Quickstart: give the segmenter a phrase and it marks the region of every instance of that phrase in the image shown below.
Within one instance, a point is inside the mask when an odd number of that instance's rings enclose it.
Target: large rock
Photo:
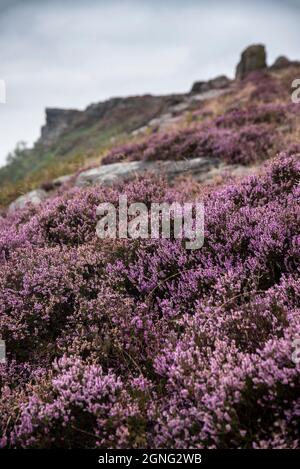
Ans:
[[[266,60],[266,55],[265,46],[260,44],[255,44],[257,45],[252,45],[248,47],[242,52],[240,61],[237,66],[236,71],[236,79],[242,79],[246,76],[251,72],[264,69],[267,67]]]
[[[30,203],[34,205],[39,205],[46,197],[47,199],[47,194],[45,190],[41,189],[37,189],[23,195],[19,197],[13,202],[9,205],[9,210],[8,208],[9,213],[16,212],[14,211],[22,209],[29,203]]]
[[[71,180],[74,176],[74,174],[71,174],[67,175],[61,176],[53,180],[48,181],[44,182],[41,186],[41,189],[45,190],[47,193],[50,192],[51,192],[66,185],[67,183],[71,181]]]
[[[204,158],[202,157],[189,160],[179,161],[164,161],[146,162],[140,161],[117,163],[100,166],[80,173],[76,180],[75,185],[81,187],[98,184],[110,185],[116,181],[129,180],[145,172],[163,175],[170,181],[176,177],[184,174],[188,175],[189,174],[197,178],[205,174],[212,169],[219,166],[220,163],[218,159],[214,158]]]
[[[231,81],[224,75],[220,75],[215,78],[208,81],[198,81],[193,84],[191,89],[191,93],[204,93],[211,90],[216,90],[223,89],[228,87]]]
[[[288,57],[283,56],[279,56],[271,66],[270,69],[273,70],[278,70],[286,68],[292,66],[300,66],[300,62],[298,61],[292,61],[287,58]]]
[[[61,176],[53,180],[52,182],[55,188],[60,187],[69,182],[74,176],[74,174],[69,174],[67,175]]]

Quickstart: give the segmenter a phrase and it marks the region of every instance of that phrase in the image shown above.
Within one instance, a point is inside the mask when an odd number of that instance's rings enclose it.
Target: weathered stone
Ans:
[[[266,62],[266,55],[265,46],[260,44],[255,44],[257,45],[252,45],[247,48],[242,52],[240,61],[236,69],[236,79],[243,79],[248,74],[253,71],[265,69],[267,67]]]
[[[52,182],[55,187],[59,187],[65,184],[70,181],[73,176],[75,176],[72,174],[67,175],[61,176],[53,180]]]
[[[38,205],[44,200],[47,198],[47,194],[45,190],[41,189],[37,189],[30,192],[19,197],[13,202],[9,205],[9,212],[11,213],[17,210],[22,209],[29,203],[30,203],[34,205]]]
[[[67,175],[61,176],[53,180],[44,182],[41,186],[41,189],[45,190],[47,192],[51,192],[55,190],[69,182],[74,176],[73,174],[71,174]]]
[[[194,83],[191,89],[191,93],[203,93],[212,90],[223,89],[228,87],[230,83],[230,80],[224,75],[220,75],[215,78],[208,81],[198,81]]]
[[[195,159],[180,161],[163,161],[147,162],[139,161],[109,164],[111,165],[105,165],[80,173],[76,180],[75,185],[81,187],[98,184],[102,184],[109,185],[117,181],[124,180],[128,180],[147,171],[147,172],[166,176],[168,180],[172,180],[176,177],[185,174],[189,174],[195,176],[195,177],[207,172],[220,164],[218,159],[214,158],[195,158]]]
[[[279,56],[271,66],[270,69],[274,70],[278,70],[286,68],[292,66],[300,66],[300,62],[298,61],[292,61],[287,58],[288,57],[283,56]]]
[[[41,131],[41,135],[40,139],[38,143],[44,147],[48,147],[55,143],[59,137],[77,121],[82,116],[82,112],[77,110],[71,109],[66,109],[46,108],[46,124],[42,127]]]
[[[226,89],[216,89],[214,90],[210,90],[202,93],[194,94],[191,95],[191,101],[197,102],[198,101],[204,101],[209,99],[213,99],[220,96],[228,93],[229,91]]]

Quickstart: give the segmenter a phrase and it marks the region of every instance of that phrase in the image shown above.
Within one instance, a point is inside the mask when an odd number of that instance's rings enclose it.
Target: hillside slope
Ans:
[[[132,143],[142,145],[137,147],[138,153],[143,147],[143,142],[154,133],[148,144],[157,148],[156,152],[160,151],[159,138],[155,136],[188,128],[193,135],[196,127],[200,138],[196,137],[196,144],[190,143],[186,145],[184,157],[190,158],[200,154],[214,154],[230,150],[229,145],[254,145],[255,140],[261,140],[261,151],[265,145],[267,152],[283,151],[288,143],[297,143],[298,122],[294,121],[292,127],[285,115],[291,102],[291,82],[299,75],[300,67],[297,63],[287,63],[282,67],[275,66],[251,73],[241,80],[230,81],[224,77],[218,77],[212,81],[195,83],[189,93],[180,95],[158,96],[149,95],[125,98],[114,98],[102,103],[89,106],[85,111],[50,109],[46,109],[46,123],[41,132],[41,136],[32,149],[21,149],[11,156],[10,161],[6,166],[0,169],[1,194],[0,205],[7,205],[18,196],[66,174],[74,173],[84,166],[95,166],[112,150],[113,154],[130,151],[130,159],[137,159],[126,145]],[[261,117],[254,118],[256,106],[261,108]],[[236,159],[232,155],[229,159],[245,163],[242,157]],[[117,161],[116,157],[107,156],[106,161]],[[269,110],[262,110],[263,104],[270,105]],[[237,110],[242,114],[240,126]],[[272,106],[278,105],[278,109],[272,113]],[[168,156],[172,160],[174,156],[171,149]],[[161,159],[158,153],[152,158]],[[194,154],[194,144],[198,149]],[[225,114],[227,121],[221,119]],[[223,145],[226,140],[227,150]],[[279,106],[286,107],[280,111]]]
[[[224,93],[177,110],[179,119],[166,118],[147,125],[140,135],[132,134],[126,143],[118,144],[93,161],[94,170],[111,170],[115,164],[171,162],[218,159],[227,169],[204,184],[191,174],[181,174],[170,182],[163,171],[158,174],[132,174],[130,180],[119,178],[112,184],[94,182],[91,187],[76,187],[78,177],[84,177],[84,167],[58,188],[48,186],[47,198],[38,205],[29,204],[20,209],[4,211],[0,221],[0,335],[6,344],[7,361],[0,364],[0,448],[300,448],[300,365],[295,339],[300,338],[300,256],[300,106],[290,101],[290,84],[299,71],[299,66],[289,65],[277,70],[260,70],[230,84]],[[204,244],[200,249],[186,250],[185,239],[178,239],[173,230],[169,239],[99,238],[96,234],[99,203],[109,203],[118,209],[120,195],[127,196],[128,203],[141,202],[148,208],[152,202],[204,202],[205,214]],[[237,166],[251,173],[246,177],[234,174],[229,170]]]

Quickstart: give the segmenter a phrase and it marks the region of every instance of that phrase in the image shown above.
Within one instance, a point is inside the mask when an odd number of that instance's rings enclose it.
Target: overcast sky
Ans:
[[[7,153],[13,149],[18,141],[24,140],[30,145],[38,138],[44,119],[44,107],[68,107],[82,109],[89,104],[114,96],[149,93],[155,94],[187,91],[195,80],[210,78],[219,74],[233,75],[241,50],[251,43],[260,42],[267,44],[268,61],[272,62],[280,53],[300,60],[300,0],[281,1],[211,0],[81,0],[0,0],[0,79],[5,80],[7,88],[7,104],[0,104],[0,164],[4,164]]]

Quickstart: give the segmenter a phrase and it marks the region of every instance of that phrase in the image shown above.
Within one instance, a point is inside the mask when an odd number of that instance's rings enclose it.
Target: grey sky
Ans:
[[[147,93],[163,93],[187,91],[195,80],[209,78],[222,73],[232,76],[241,50],[252,42],[263,42],[267,45],[269,63],[282,53],[294,59],[300,59],[300,0],[285,1],[185,0],[162,1],[158,0],[85,0],[45,1],[31,0],[0,0],[0,78],[7,82],[7,104],[0,104],[0,164],[4,163],[7,153],[14,148],[18,141],[25,140],[30,145],[38,136],[44,120],[44,110],[46,106],[83,108],[87,105],[110,97]]]

